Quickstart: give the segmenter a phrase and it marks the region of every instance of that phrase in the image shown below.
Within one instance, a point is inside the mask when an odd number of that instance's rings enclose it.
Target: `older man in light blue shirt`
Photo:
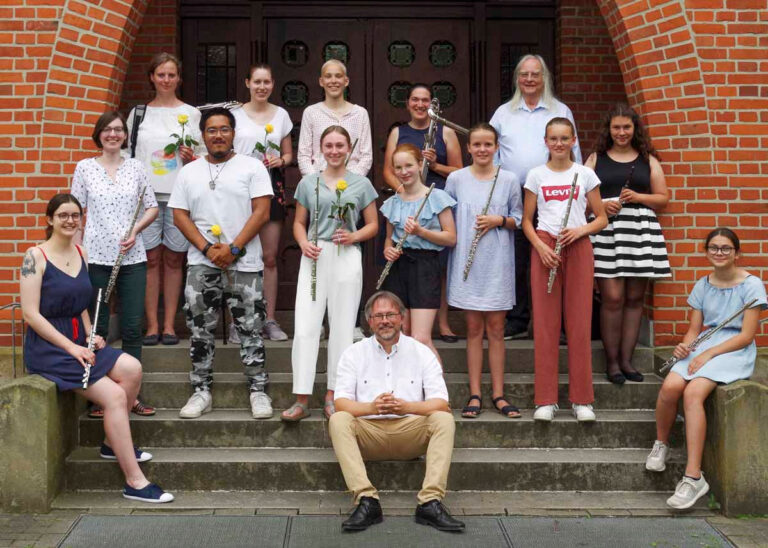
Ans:
[[[571,110],[554,97],[551,75],[542,57],[538,55],[525,55],[517,65],[514,74],[517,89],[511,100],[498,108],[489,122],[498,132],[500,146],[496,160],[501,167],[516,174],[521,184],[525,183],[528,171],[548,161],[548,152],[544,140],[546,124],[555,117],[565,117],[575,124]],[[530,247],[522,231],[515,231],[515,255],[516,305],[508,314],[505,329],[505,340],[526,335],[530,318],[528,283],[528,274],[530,263]],[[574,161],[582,163],[581,152],[577,140],[573,146]]]

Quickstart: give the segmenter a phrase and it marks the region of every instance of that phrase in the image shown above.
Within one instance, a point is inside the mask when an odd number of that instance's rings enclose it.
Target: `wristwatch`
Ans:
[[[207,243],[201,251],[203,255],[207,257],[207,252],[213,245],[211,242]]]
[[[229,245],[231,254],[235,257],[237,257],[240,255],[241,251],[242,250],[238,247],[232,244]]]

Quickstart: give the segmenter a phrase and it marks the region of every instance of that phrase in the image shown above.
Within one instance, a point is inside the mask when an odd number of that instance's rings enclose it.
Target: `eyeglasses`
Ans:
[[[720,247],[712,245],[707,247],[708,252],[713,255],[722,255],[726,256],[734,252],[735,248],[731,246],[724,246]]]
[[[541,78],[542,74],[541,72],[521,72],[520,74],[519,72],[519,77],[526,79],[530,78],[534,79],[538,79]]]
[[[106,127],[108,128],[104,128],[101,132],[103,134],[108,134],[113,133],[116,135],[121,135],[125,133],[125,129],[122,127]]]
[[[81,217],[81,213],[70,213],[72,214],[64,213],[59,213],[55,215],[61,222],[65,222],[70,219],[73,221],[79,221]]]
[[[230,127],[225,127],[218,128],[207,128],[205,131],[206,135],[210,136],[214,136],[218,134],[225,136],[230,135],[234,130]]]
[[[402,315],[398,312],[391,312],[387,313],[380,313],[374,314],[370,317],[376,321],[381,321],[385,319],[391,321]]]

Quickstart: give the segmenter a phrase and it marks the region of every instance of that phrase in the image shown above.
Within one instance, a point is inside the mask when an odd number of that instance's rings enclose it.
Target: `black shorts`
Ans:
[[[269,170],[272,185],[273,195],[270,205],[270,210],[269,221],[282,221],[286,218],[285,203],[285,183],[283,170],[279,168],[274,168]]]
[[[399,297],[403,302],[407,309],[439,309],[441,293],[441,273],[439,253],[433,250],[421,250],[404,248],[403,254],[393,265],[383,285],[382,289],[390,291]]]

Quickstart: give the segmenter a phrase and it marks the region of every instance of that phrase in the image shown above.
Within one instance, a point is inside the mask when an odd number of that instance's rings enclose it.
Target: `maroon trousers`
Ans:
[[[588,237],[583,237],[561,250],[561,261],[551,294],[546,294],[550,270],[544,266],[536,249],[532,247],[531,262],[531,291],[532,295],[535,357],[535,402],[537,406],[558,403],[558,368],[561,322],[564,316],[568,347],[569,399],[574,404],[591,404],[594,400],[592,376],[591,329],[594,259],[592,246]],[[542,241],[554,250],[556,239],[545,231],[536,231]]]

